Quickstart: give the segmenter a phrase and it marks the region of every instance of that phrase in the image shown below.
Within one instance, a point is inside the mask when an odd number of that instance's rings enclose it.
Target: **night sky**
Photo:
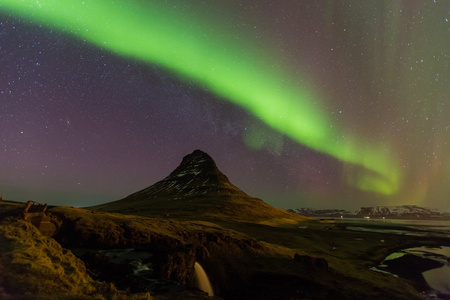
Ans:
[[[239,1],[47,0],[33,1],[1,0],[0,5],[0,192],[6,199],[20,201],[32,200],[57,205],[87,206],[119,199],[161,180],[179,165],[183,157],[198,148],[211,155],[222,172],[237,186],[247,193],[277,207],[286,209],[299,207],[356,209],[362,206],[412,204],[450,211],[450,1],[421,1],[319,1]]]

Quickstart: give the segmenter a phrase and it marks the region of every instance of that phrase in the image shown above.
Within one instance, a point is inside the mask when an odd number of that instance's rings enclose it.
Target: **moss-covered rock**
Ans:
[[[89,275],[83,262],[53,239],[43,235],[29,222],[10,218],[0,222],[0,243],[1,247],[0,266],[1,271],[0,280],[0,299],[100,299],[120,297],[120,292],[112,285],[93,280]]]

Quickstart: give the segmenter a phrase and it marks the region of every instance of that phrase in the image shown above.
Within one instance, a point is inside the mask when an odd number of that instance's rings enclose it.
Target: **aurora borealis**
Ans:
[[[4,66],[0,71],[2,164],[7,170],[0,178],[0,190],[10,198],[31,197],[38,201],[83,204],[117,199],[162,179],[176,166],[184,155],[197,148],[208,152],[231,181],[248,193],[279,207],[357,207],[365,205],[415,204],[450,209],[446,200],[449,190],[445,183],[450,177],[448,136],[450,125],[448,76],[450,40],[450,5],[442,1],[382,1],[375,3],[364,1],[289,1],[278,4],[258,1],[220,3],[136,1],[8,1],[0,3],[0,49]]]

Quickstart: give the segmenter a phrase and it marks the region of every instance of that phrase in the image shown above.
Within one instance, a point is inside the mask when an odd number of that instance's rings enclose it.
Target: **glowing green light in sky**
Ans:
[[[318,100],[312,92],[297,83],[298,79],[293,77],[277,60],[254,45],[236,39],[232,31],[220,28],[215,22],[188,12],[179,12],[160,2],[131,1],[77,0],[1,0],[0,9],[17,16],[29,19],[37,23],[58,29],[118,54],[163,66],[182,79],[189,79],[206,86],[216,94],[246,109],[270,126],[302,144],[352,164],[361,166],[366,170],[360,174],[348,176],[349,183],[362,189],[387,194],[395,193],[398,188],[400,176],[388,149],[358,142],[353,138],[344,138],[342,132],[330,122],[317,104]]]

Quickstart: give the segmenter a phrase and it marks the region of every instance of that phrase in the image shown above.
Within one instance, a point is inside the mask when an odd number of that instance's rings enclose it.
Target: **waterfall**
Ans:
[[[194,275],[196,287],[201,290],[205,292],[210,296],[214,296],[213,290],[207,275],[203,268],[201,266],[198,262],[195,262],[194,267]]]

